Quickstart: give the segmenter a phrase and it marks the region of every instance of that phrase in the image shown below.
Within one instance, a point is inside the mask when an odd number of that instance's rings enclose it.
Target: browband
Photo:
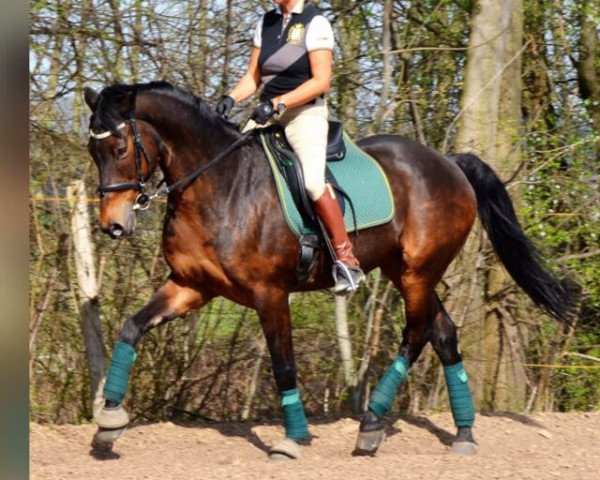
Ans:
[[[116,130],[112,131],[107,131],[100,133],[94,133],[90,128],[89,132],[89,136],[95,139],[101,140],[107,138],[112,135],[118,130],[125,128],[126,124],[124,121],[123,123],[122,123],[116,127]]]

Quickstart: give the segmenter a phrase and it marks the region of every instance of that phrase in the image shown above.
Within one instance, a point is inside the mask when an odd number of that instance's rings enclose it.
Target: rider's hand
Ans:
[[[272,117],[277,113],[272,104],[271,101],[261,102],[257,107],[255,107],[250,118],[260,125],[264,125]]]
[[[220,101],[217,104],[215,109],[218,114],[222,117],[226,119],[230,116],[229,115],[235,104],[234,99],[230,96],[227,95],[222,97]]]

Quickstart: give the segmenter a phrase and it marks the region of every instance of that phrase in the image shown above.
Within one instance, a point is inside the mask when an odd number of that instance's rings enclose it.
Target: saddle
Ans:
[[[391,189],[385,173],[376,160],[359,148],[343,130],[340,122],[330,122],[329,127],[326,169],[326,180],[338,191],[336,197],[340,203],[347,232],[354,232],[386,223],[393,219],[394,205]],[[323,250],[326,234],[321,229],[312,205],[304,187],[304,177],[300,163],[286,139],[282,128],[278,126],[258,129],[258,138],[267,158],[273,177],[283,215],[290,229],[296,236],[300,244],[300,260],[296,275],[296,281],[300,283],[307,279],[316,260],[317,253]]]
[[[317,232],[321,229],[312,203],[306,191],[302,167],[297,155],[290,145],[281,126],[274,125],[264,130],[267,143],[275,157],[277,168],[286,182],[298,211],[306,225],[312,226]],[[314,233],[305,234],[299,238],[300,248],[300,259],[296,274],[297,281],[301,282],[307,279],[316,261],[318,251],[322,244],[323,237],[327,232],[321,232],[321,236]],[[343,126],[340,122],[329,121],[328,137],[326,155],[326,162],[343,160],[346,154],[346,148],[343,136]],[[325,180],[336,190],[340,193],[337,197],[342,213],[345,213],[346,202],[344,197],[347,196],[338,183],[330,168],[326,163]]]
[[[317,218],[312,203],[306,191],[302,167],[295,152],[289,144],[281,126],[275,125],[265,129],[267,141],[275,157],[278,168],[286,182],[296,205],[305,222],[309,225],[317,226]],[[326,162],[343,160],[346,154],[346,149],[343,139],[343,125],[339,122],[329,120],[328,138],[326,156]],[[343,194],[337,196],[342,212],[345,212],[344,192],[339,185],[330,168],[326,164],[325,178],[327,183],[331,184],[334,189]]]

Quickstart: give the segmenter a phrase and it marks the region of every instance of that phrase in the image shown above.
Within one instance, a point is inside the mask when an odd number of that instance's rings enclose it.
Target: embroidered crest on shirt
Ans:
[[[304,25],[300,24],[296,24],[289,28],[287,38],[287,42],[293,45],[300,45],[302,41],[304,34]]]

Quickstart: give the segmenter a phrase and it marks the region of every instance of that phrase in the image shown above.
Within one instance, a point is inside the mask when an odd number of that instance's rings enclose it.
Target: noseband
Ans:
[[[137,127],[135,118],[132,117],[128,120],[118,125],[114,131],[107,131],[99,134],[95,133],[90,129],[89,133],[90,137],[99,140],[107,138],[114,134],[119,130],[125,129],[126,123],[130,124],[134,141],[136,174],[137,178],[136,182],[124,182],[109,184],[108,185],[102,184],[98,186],[97,191],[101,198],[108,192],[131,190],[135,190],[140,192],[135,201],[134,209],[146,210],[150,203],[150,198],[146,191],[146,182],[151,174],[150,167],[150,157],[143,143]],[[142,173],[142,153],[148,165],[148,176],[144,177]]]

